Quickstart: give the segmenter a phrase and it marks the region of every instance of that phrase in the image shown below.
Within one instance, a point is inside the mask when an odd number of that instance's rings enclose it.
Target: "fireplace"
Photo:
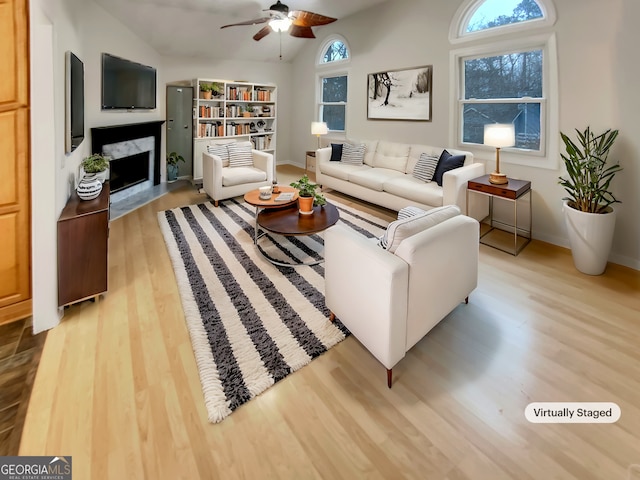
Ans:
[[[147,152],[143,152],[118,159],[111,159],[109,169],[110,191],[112,194],[150,180],[149,170],[151,165],[150,158],[151,155]]]
[[[104,154],[110,158],[110,188],[112,193],[117,192],[112,198],[113,202],[117,200],[151,187],[160,183],[161,126],[165,121],[155,121],[142,123],[92,128],[92,152]]]

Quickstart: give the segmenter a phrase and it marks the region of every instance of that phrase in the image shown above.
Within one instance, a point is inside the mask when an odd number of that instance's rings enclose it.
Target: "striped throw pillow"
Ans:
[[[400,220],[406,218],[424,213],[426,213],[426,211],[418,207],[414,206],[407,206],[398,211],[397,220]]]
[[[218,156],[221,158],[224,167],[226,162],[228,165],[229,157],[228,144],[213,144],[211,145],[207,145],[207,153]]]
[[[357,145],[353,145],[346,143],[343,146],[342,153],[341,162],[345,164],[354,165],[362,165],[364,160],[365,148],[364,144]]]
[[[252,145],[251,142],[236,142],[228,145],[229,155],[229,159],[230,167],[252,167],[253,165]]]
[[[439,160],[439,156],[428,155],[427,153],[422,153],[419,158],[413,171],[413,177],[419,180],[426,182],[431,182],[433,178]]]

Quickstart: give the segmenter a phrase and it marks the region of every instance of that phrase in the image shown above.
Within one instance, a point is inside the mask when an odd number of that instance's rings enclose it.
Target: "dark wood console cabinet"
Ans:
[[[109,204],[110,200],[109,183],[105,181],[101,194],[95,199],[86,201],[80,200],[77,194],[73,192],[58,221],[58,306],[64,306],[100,295],[107,291],[109,216]]]

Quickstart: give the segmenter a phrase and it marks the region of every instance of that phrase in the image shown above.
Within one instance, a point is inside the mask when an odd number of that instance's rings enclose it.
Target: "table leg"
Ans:
[[[259,227],[257,221],[259,211],[259,207],[257,205],[255,209],[254,224],[254,245],[257,245],[258,239],[258,229]]]

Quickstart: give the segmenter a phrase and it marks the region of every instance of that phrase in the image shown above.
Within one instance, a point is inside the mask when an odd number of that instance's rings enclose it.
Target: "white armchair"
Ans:
[[[220,200],[242,195],[261,186],[272,185],[274,170],[274,159],[273,154],[252,149],[253,166],[229,166],[229,159],[223,159],[219,155],[203,152],[203,188],[217,207]]]
[[[368,239],[341,225],[337,225],[325,231],[325,300],[333,321],[337,317],[351,332],[387,369],[387,382],[390,389],[392,384],[392,369],[418,341],[457,306],[467,298],[477,285],[479,236],[479,225],[477,221],[461,214],[457,206],[448,206],[428,211],[418,233],[396,231],[395,245],[385,250],[374,241]]]

